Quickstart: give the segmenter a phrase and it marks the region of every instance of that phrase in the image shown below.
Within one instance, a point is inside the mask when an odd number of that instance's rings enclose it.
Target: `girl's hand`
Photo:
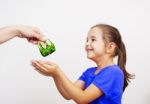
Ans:
[[[33,67],[35,67],[35,71],[36,70],[40,73],[46,76],[50,76],[54,77],[57,73],[57,72],[59,69],[58,65],[56,65],[56,64],[49,61],[33,60],[32,59],[32,63],[31,61]]]

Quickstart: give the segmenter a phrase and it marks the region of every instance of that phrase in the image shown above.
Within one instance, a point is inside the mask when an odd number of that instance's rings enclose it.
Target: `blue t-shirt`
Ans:
[[[103,95],[99,97],[90,103],[91,104],[121,104],[121,100],[123,91],[124,79],[124,75],[122,71],[118,65],[110,65],[112,66],[107,66],[102,69],[99,73],[95,74],[94,74],[97,68],[97,67],[88,68],[79,78],[79,80],[81,80],[85,82],[85,89],[91,84],[93,84],[103,92]]]

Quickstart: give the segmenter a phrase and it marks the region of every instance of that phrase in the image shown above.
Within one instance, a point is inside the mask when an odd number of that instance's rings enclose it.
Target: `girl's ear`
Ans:
[[[106,53],[113,55],[115,51],[116,46],[114,42],[109,42],[108,44],[107,42],[106,49]]]

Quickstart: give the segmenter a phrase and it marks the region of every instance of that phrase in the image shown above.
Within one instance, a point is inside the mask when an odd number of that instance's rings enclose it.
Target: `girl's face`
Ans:
[[[100,28],[96,27],[92,28],[88,33],[87,40],[86,42],[85,49],[87,53],[87,58],[92,59],[94,61],[99,60],[99,58],[101,58],[105,53],[105,45],[104,41],[102,37],[103,36],[102,31]]]

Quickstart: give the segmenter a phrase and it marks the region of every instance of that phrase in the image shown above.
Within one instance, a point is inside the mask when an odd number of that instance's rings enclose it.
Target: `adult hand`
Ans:
[[[18,33],[18,35],[17,36],[21,38],[25,38],[30,42],[34,44],[37,44],[39,40],[40,41],[44,41],[44,39],[45,41],[44,36],[40,29],[36,27],[26,26],[21,25],[19,26],[15,26],[14,29],[15,27]]]

